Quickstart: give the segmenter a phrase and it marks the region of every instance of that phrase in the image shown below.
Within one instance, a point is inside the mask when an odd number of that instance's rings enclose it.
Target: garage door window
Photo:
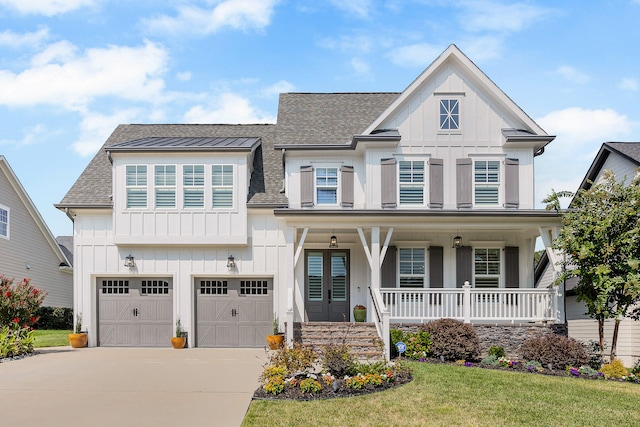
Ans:
[[[102,294],[129,294],[129,280],[102,280]]]
[[[152,295],[165,294],[169,294],[169,284],[167,281],[157,280],[152,280],[148,281],[143,279],[141,289],[141,295]]]
[[[200,282],[200,293],[208,295],[228,295],[228,288],[227,281],[204,280]]]
[[[240,295],[267,295],[268,291],[268,286],[267,281],[259,280],[254,280],[248,281],[242,280],[240,283]]]

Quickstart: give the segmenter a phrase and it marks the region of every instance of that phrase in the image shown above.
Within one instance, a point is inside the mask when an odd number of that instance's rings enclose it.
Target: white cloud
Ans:
[[[190,72],[179,72],[177,73],[176,74],[176,78],[180,81],[185,82],[190,80],[192,76],[192,73]]]
[[[210,105],[206,106],[198,105],[193,107],[186,112],[184,116],[184,121],[188,123],[210,123],[214,124],[227,123],[275,123],[276,118],[255,109],[247,99],[233,93],[224,93]]]
[[[502,4],[492,1],[465,0],[458,4],[465,10],[459,20],[463,23],[465,30],[478,32],[482,31],[509,32],[517,32],[527,27],[548,15],[552,11],[529,4],[522,3]]]
[[[622,115],[611,109],[601,109],[589,110],[577,107],[574,107],[552,112],[536,120],[548,133],[557,135],[559,140],[562,140],[565,147],[568,144],[573,147],[587,143],[591,141],[599,141],[610,140],[628,135],[634,127],[634,123],[629,120],[627,116]]]
[[[631,78],[624,78],[619,82],[618,87],[619,89],[627,91],[631,91],[635,92],[639,90],[640,90],[640,84],[637,79]],[[640,0],[637,1],[640,2]]]
[[[49,28],[42,28],[35,32],[30,32],[21,34],[13,32],[9,30],[0,33],[0,46],[7,46],[13,48],[20,48],[28,46],[36,46],[43,42],[49,38]]]
[[[141,111],[137,109],[127,109],[118,111],[111,115],[107,115],[96,112],[89,112],[85,113],[79,126],[80,130],[80,135],[78,139],[72,143],[72,149],[79,155],[83,157],[94,155],[113,131],[117,125],[124,123],[131,123],[141,116]]]
[[[370,67],[368,63],[362,59],[360,58],[353,58],[350,63],[351,66],[354,71],[359,75],[368,75],[370,72]]]
[[[563,65],[558,68],[555,72],[559,75],[572,82],[578,84],[584,84],[588,83],[591,79],[587,74],[583,73],[572,67],[567,65]]]
[[[77,48],[68,42],[60,42],[51,45],[32,58],[32,68],[16,73],[0,69],[0,104],[12,106],[46,104],[61,105],[68,109],[83,110],[95,97],[106,96],[116,96],[126,100],[159,101],[165,82],[159,77],[165,70],[168,58],[165,49],[159,45],[149,42],[140,47],[111,46],[104,48],[93,48],[79,53]]]
[[[412,67],[418,66],[425,67],[438,57],[443,50],[428,43],[418,43],[420,44],[415,44],[398,47],[389,52],[386,56],[391,60],[391,62],[399,66]]]
[[[331,4],[336,7],[346,12],[351,15],[354,15],[359,18],[367,18],[370,16],[370,12],[374,7],[371,0],[330,0]]]
[[[48,16],[52,16],[62,14],[85,7],[89,7],[97,4],[98,0],[0,0],[0,6],[4,6],[18,11],[23,14],[34,14]]]
[[[499,36],[494,36],[486,35],[488,36],[474,37],[470,38],[460,44],[461,47],[467,56],[475,62],[480,62],[484,60],[492,59],[501,57],[504,43],[504,38]]]
[[[274,8],[279,0],[226,0],[219,2],[212,10],[189,5],[178,6],[178,14],[174,17],[164,15],[142,21],[149,31],[159,34],[170,33],[174,34],[181,33],[205,35],[217,32],[225,28],[241,30],[256,29],[262,29],[269,25]]]
[[[285,80],[281,80],[274,84],[265,88],[261,91],[261,95],[265,97],[278,96],[283,93],[291,92],[295,90],[295,86],[291,83]]]

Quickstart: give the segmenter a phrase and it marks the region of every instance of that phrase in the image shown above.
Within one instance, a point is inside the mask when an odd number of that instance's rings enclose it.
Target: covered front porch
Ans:
[[[550,237],[558,225],[558,217],[550,213],[535,211],[474,214],[456,212],[421,215],[415,212],[404,216],[358,215],[351,212],[276,212],[286,220],[287,249],[293,261],[286,272],[287,289],[281,295],[287,311],[279,314],[290,326],[297,322],[353,322],[352,310],[355,305],[364,305],[367,309],[367,322],[374,323],[388,355],[389,349],[389,330],[394,323],[422,323],[445,317],[471,323],[525,324],[563,322],[562,296],[558,289],[538,289],[534,287],[533,256],[537,237],[543,234]],[[293,334],[288,327],[287,341],[293,341]],[[453,242],[459,237],[463,237],[459,245]]]

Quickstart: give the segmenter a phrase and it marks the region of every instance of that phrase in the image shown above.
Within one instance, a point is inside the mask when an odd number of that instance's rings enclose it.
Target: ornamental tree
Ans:
[[[31,327],[37,320],[36,313],[47,295],[46,291],[38,289],[31,284],[28,278],[14,284],[13,279],[10,279],[5,276],[0,276],[0,327],[9,325],[12,323],[17,323],[22,327]]]
[[[563,271],[557,282],[576,276],[580,280],[575,288],[578,301],[585,302],[587,309],[587,314],[598,322],[599,342],[601,354],[604,348],[604,322],[608,319],[614,319],[614,328],[611,347],[611,359],[615,358],[620,320],[626,316],[638,319],[640,311],[636,306],[640,300],[640,174],[636,176],[628,186],[624,181],[616,182],[614,174],[606,169],[603,175],[603,180],[587,189],[582,189],[578,191],[562,218],[562,228],[553,246],[567,255],[562,263]],[[546,202],[557,201],[558,192],[546,198]]]

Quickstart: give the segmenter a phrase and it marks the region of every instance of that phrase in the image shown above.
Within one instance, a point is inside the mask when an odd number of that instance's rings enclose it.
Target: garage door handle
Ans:
[[[138,310],[139,309],[135,308],[134,307],[133,312],[134,317],[137,317],[138,315]]]
[[[237,311],[236,309],[232,309],[231,312],[232,317],[235,317],[237,315]]]

